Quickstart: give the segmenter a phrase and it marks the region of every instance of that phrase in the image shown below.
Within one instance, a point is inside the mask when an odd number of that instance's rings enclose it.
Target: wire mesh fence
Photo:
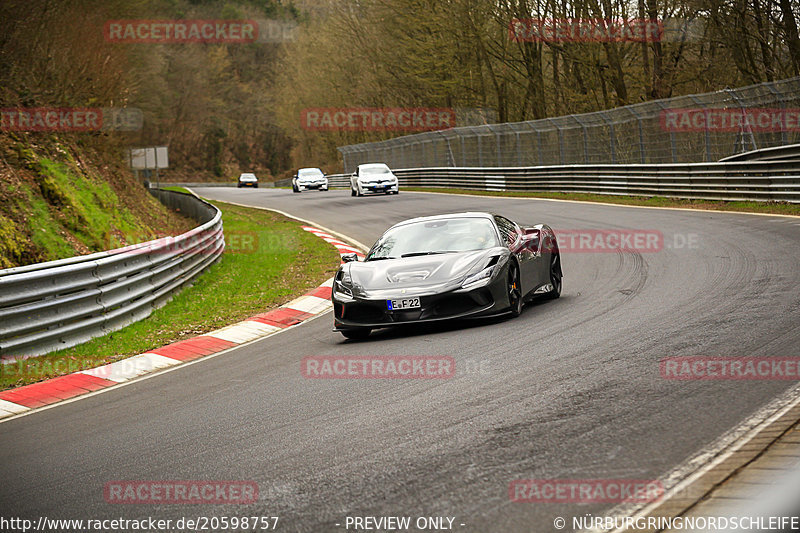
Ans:
[[[622,164],[681,163],[714,161],[746,151],[800,142],[800,77],[697,95],[690,95],[636,104],[603,111],[522,122],[460,127],[399,137],[383,141],[339,147],[346,174],[362,163],[383,162],[394,168],[448,167],[515,167],[580,164]]]

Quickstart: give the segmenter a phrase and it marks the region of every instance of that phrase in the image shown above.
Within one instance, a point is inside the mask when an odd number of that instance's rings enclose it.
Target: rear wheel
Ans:
[[[562,276],[560,260],[560,253],[556,251],[551,255],[550,270],[550,282],[553,288],[550,292],[546,293],[546,297],[549,299],[555,299],[560,297],[562,286]]]
[[[522,293],[520,281],[519,266],[514,262],[512,262],[509,267],[508,275],[507,290],[508,295],[510,312],[512,317],[516,317],[521,314],[523,305]]]
[[[371,332],[371,328],[359,328],[355,329],[346,329],[340,330],[341,334],[348,339],[357,340],[365,339],[369,336]]]

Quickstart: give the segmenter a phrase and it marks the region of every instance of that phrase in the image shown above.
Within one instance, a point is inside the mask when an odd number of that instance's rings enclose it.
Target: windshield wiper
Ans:
[[[375,261],[393,259],[397,259],[397,257],[389,256],[385,256],[383,257],[371,257],[366,259],[365,262]]]
[[[453,250],[443,250],[441,251],[436,251],[416,252],[408,253],[400,255],[402,258],[409,257],[417,256],[430,255],[450,253],[457,253]]]

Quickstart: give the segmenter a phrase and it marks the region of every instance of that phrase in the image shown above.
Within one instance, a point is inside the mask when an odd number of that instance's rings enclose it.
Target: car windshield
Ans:
[[[422,255],[470,251],[500,246],[496,232],[490,220],[476,217],[460,217],[456,218],[428,220],[403,225],[389,230],[377,241],[366,257],[366,261]]]
[[[256,179],[256,176],[253,174],[241,174],[240,179]]]
[[[363,167],[360,172],[362,174],[387,174],[391,171],[386,167]]]
[[[302,169],[298,171],[298,176],[303,177],[320,177],[324,174],[318,169]]]

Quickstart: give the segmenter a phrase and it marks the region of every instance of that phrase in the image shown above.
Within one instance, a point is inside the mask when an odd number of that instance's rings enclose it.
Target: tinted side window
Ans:
[[[514,244],[520,232],[516,224],[506,218],[499,216],[494,217],[501,235],[506,245],[510,246]]]

